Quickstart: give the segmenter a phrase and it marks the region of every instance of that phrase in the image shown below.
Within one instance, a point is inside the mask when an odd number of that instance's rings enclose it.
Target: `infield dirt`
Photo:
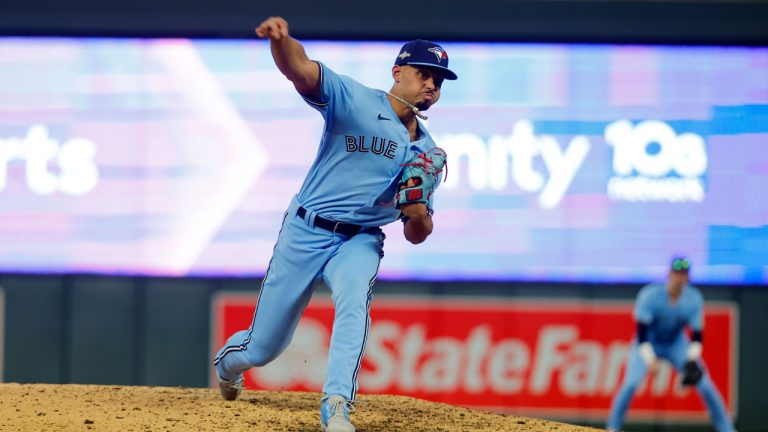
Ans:
[[[0,384],[0,430],[5,431],[209,431],[276,431],[319,432],[319,393],[245,391],[237,401],[230,402],[222,400],[217,389],[121,386],[25,384]],[[352,420],[360,432],[405,431],[493,431],[534,431],[587,432],[595,429],[536,419],[484,412],[400,396],[374,395],[360,395]]]

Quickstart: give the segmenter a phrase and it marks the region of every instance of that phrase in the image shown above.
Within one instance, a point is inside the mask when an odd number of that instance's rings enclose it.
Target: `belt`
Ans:
[[[314,222],[314,226],[336,233],[348,236],[352,236],[358,233],[363,227],[359,225],[333,221],[322,217],[318,215],[315,215]],[[304,218],[307,212],[305,208],[300,206],[297,211],[297,217]]]

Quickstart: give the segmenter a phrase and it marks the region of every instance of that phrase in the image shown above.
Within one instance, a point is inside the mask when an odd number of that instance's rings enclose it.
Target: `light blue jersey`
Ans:
[[[397,116],[384,91],[369,88],[346,76],[340,76],[318,61],[320,71],[322,101],[305,100],[322,114],[325,120],[325,126],[316,159],[309,171],[297,197],[300,204],[329,219],[371,227],[382,226],[395,220],[400,212],[394,207],[394,199],[403,169],[402,165],[419,153],[428,151],[435,147],[435,143],[423,125],[419,124],[420,140],[411,142],[408,132]]]
[[[671,343],[683,336],[686,324],[693,331],[701,331],[703,326],[703,297],[700,291],[692,285],[686,285],[675,303],[671,303],[666,285],[662,283],[646,285],[638,294],[634,310],[634,317],[637,322],[649,325],[648,339],[652,343]]]

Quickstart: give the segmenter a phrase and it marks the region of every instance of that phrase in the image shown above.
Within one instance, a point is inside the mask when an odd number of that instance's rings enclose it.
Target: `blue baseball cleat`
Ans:
[[[334,394],[326,397],[323,401],[321,407],[321,424],[323,432],[355,432],[355,428],[352,424],[349,417],[350,408],[354,411],[354,407],[344,397]]]

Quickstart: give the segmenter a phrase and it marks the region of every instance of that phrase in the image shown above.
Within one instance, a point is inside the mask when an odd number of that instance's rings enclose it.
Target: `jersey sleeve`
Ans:
[[[350,95],[351,89],[347,79],[337,74],[321,62],[315,61],[320,67],[320,87],[321,93],[320,100],[316,100],[302,95],[306,103],[320,112],[326,122],[333,119],[341,116],[345,116],[348,109],[348,104],[351,99]]]
[[[693,306],[691,314],[688,319],[688,325],[692,331],[702,331],[704,326],[703,309],[703,303],[704,305],[703,296],[698,292],[695,293],[697,294],[693,296]]]
[[[636,299],[633,314],[635,321],[640,323],[651,324],[653,320],[653,314],[651,290],[651,286],[649,285],[640,290]]]

